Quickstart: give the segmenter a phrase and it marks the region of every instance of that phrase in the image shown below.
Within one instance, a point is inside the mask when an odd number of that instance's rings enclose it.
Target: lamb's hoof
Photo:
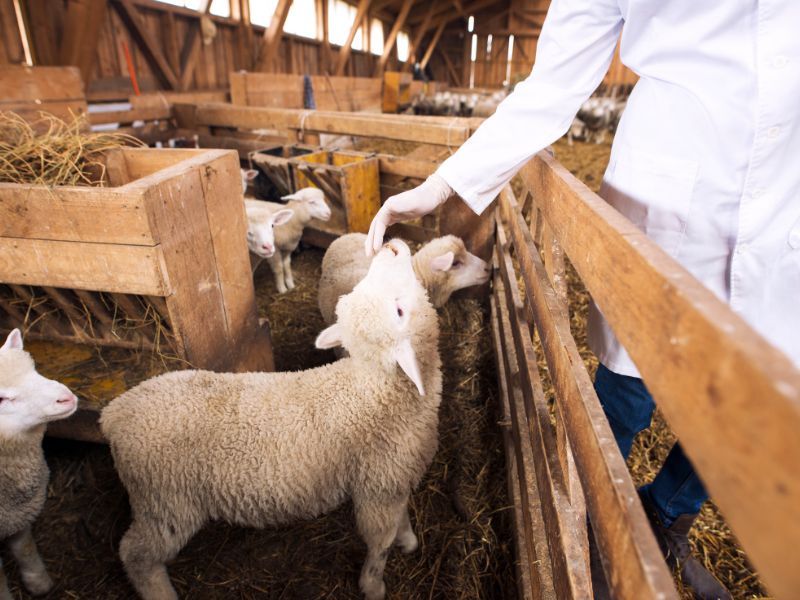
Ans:
[[[287,288],[290,290],[294,289],[296,287],[294,282],[292,281],[288,281],[286,284]]]
[[[278,286],[277,290],[279,294],[283,294],[287,292],[288,291],[286,287],[287,286]]]
[[[41,573],[22,573],[22,577],[25,588],[33,595],[37,596],[46,594],[51,590],[54,584],[51,578],[45,571]]]
[[[367,581],[362,580],[360,587],[364,595],[366,600],[384,600],[386,591],[385,584],[382,579],[380,580],[371,579]]]
[[[408,554],[414,552],[420,546],[416,535],[412,532],[408,532],[406,535],[397,535],[396,544],[403,554]]]

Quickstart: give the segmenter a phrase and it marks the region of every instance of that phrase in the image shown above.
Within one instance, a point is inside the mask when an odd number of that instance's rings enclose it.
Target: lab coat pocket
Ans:
[[[691,209],[693,192],[698,171],[698,165],[696,161],[655,153],[620,144],[615,148],[607,170],[601,195],[613,206],[629,219],[651,239],[673,257],[677,257],[686,231]]]

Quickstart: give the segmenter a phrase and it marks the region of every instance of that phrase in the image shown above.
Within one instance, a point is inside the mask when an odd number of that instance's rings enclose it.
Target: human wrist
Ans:
[[[429,195],[436,200],[437,205],[444,203],[454,192],[445,179],[436,173],[432,173],[425,181],[422,186]]]

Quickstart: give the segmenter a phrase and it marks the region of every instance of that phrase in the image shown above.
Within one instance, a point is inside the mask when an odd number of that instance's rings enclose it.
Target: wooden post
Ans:
[[[447,24],[447,22],[443,20],[439,25],[429,43],[420,65],[421,70],[425,69],[436,47]]]
[[[383,52],[379,60],[374,73],[375,76],[379,76],[384,70],[390,55],[395,45],[396,39],[401,29],[405,23],[411,8],[415,0],[404,0],[400,10],[387,39],[385,40]]]
[[[106,0],[76,0],[68,4],[60,53],[60,64],[77,66],[80,70],[84,85],[88,85],[96,55],[100,30],[105,19],[107,4]]]
[[[409,46],[409,51],[408,58],[400,68],[401,72],[405,72],[414,64],[416,55],[423,38],[430,26],[432,17],[437,3],[431,2],[422,23],[417,29],[414,37]],[[443,18],[444,23],[448,21]]]
[[[361,25],[362,20],[368,9],[371,0],[360,0],[355,17],[346,41],[340,51],[338,65],[337,63],[336,75],[340,76],[344,74],[344,70],[351,52],[351,46],[357,31]]]
[[[257,65],[257,71],[265,71],[274,69],[274,63],[278,48],[281,38],[285,21],[293,0],[279,0],[269,26],[264,33],[263,43]]]
[[[201,25],[199,18],[196,23],[191,25],[181,53],[180,68],[180,90],[187,91],[191,85],[192,80],[202,45]],[[198,10],[202,16],[208,14],[210,10],[211,0],[203,0]]]
[[[155,73],[166,86],[173,90],[179,90],[180,82],[171,68],[148,29],[144,26],[131,0],[115,0],[114,5],[129,30],[154,68]]]

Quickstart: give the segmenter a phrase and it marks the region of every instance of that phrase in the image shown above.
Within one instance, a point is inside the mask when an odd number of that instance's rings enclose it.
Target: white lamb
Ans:
[[[242,182],[243,193],[246,197],[249,183],[255,180],[258,175],[258,171],[254,169],[247,169],[240,168],[241,181]]]
[[[245,207],[248,221],[247,242],[252,264],[257,264],[264,259],[271,259],[277,252],[276,233],[276,226],[280,226],[289,222],[293,215],[293,210],[285,209],[262,215],[251,219],[251,210],[248,203],[259,201],[251,200],[245,200]]]
[[[8,336],[0,351],[0,540],[5,540],[18,563],[23,584],[32,595],[44,594],[51,589],[52,583],[37,549],[31,533],[31,527],[45,503],[49,473],[41,445],[47,422],[65,418],[74,413],[77,407],[77,399],[66,386],[43,377],[36,372],[32,358],[24,350],[20,331],[16,328]],[[11,600],[11,594],[0,562],[0,600]]]
[[[314,219],[327,222],[331,216],[331,210],[326,202],[322,190],[308,187],[283,197],[287,204],[283,204],[249,199],[245,199],[248,222],[248,235],[261,229],[270,218],[282,210],[288,209],[293,212],[292,218],[275,228],[275,253],[269,257],[257,254],[250,258],[254,272],[263,258],[267,258],[270,267],[274,275],[276,287],[279,293],[284,293],[295,287],[291,265],[291,255],[298,246],[305,227]]]
[[[101,415],[101,429],[109,441],[118,473],[129,494],[134,520],[120,543],[120,553],[126,572],[143,599],[176,599],[164,562],[174,558],[195,532],[213,519],[253,527],[275,526],[328,513],[351,497],[359,532],[369,548],[360,578],[360,587],[369,600],[384,599],[383,570],[392,543],[409,552],[417,548],[407,509],[408,498],[430,464],[437,448],[438,411],[442,386],[437,317],[413,271],[409,247],[397,240],[389,242],[374,258],[366,278],[338,303],[338,322],[324,330],[315,341],[318,348],[346,347],[351,357],[302,372],[223,374],[201,371],[172,372],[144,382],[111,402]]]
[[[467,250],[462,239],[449,235],[429,241],[413,256],[413,266],[418,279],[427,290],[430,299],[436,309],[443,306],[454,292],[460,289],[485,283],[491,274],[487,263]],[[368,271],[371,259],[364,255],[365,234],[353,233],[342,236],[333,242],[324,255],[318,290],[318,301],[321,313],[327,325],[333,322],[336,303],[341,295],[349,293]]]

